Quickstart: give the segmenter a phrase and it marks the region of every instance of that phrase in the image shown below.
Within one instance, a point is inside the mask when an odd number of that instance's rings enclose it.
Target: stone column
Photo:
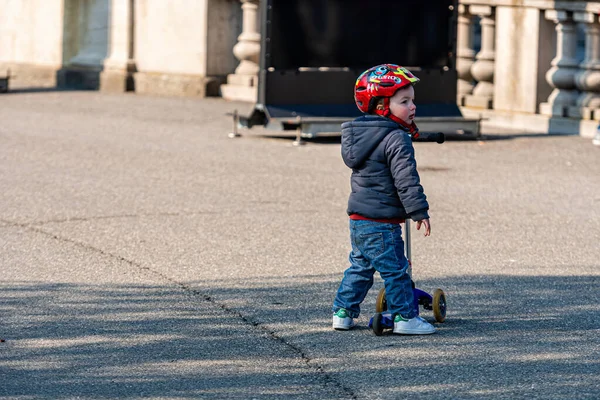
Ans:
[[[540,113],[549,116],[563,117],[567,116],[567,111],[569,107],[576,104],[578,93],[575,89],[575,76],[578,71],[578,62],[576,58],[576,34],[575,25],[572,18],[571,12],[556,10],[545,10],[545,18],[551,20],[556,24],[557,42],[557,46],[556,55],[551,64],[552,68],[546,73],[546,80],[554,89],[546,103],[540,104]]]
[[[600,25],[596,14],[585,12],[576,12],[574,15],[574,21],[584,23],[586,37],[585,40],[585,58],[579,66],[580,69],[575,76],[575,86],[582,92],[577,99],[576,106],[569,107],[569,116],[577,118],[592,119],[600,120]]]
[[[465,100],[466,96],[472,94],[474,86],[471,70],[474,60],[475,52],[473,48],[473,17],[469,11],[469,6],[460,4],[458,10],[457,43],[457,50],[456,67],[458,79],[457,84],[457,103],[462,106],[465,105]]]
[[[134,90],[133,74],[136,70],[134,55],[134,6],[135,0],[111,0],[110,9],[109,57],[104,62],[104,69],[100,77],[100,90],[104,92],[114,92],[119,93]]]
[[[260,40],[258,8],[259,0],[241,0],[243,16],[243,23],[242,32],[238,38],[238,42],[233,49],[234,54],[240,63],[233,74],[228,75],[227,84],[221,86],[222,97],[231,100],[238,100],[252,102],[257,101],[257,90],[259,66],[260,46]]]
[[[471,73],[474,79],[478,82],[473,90],[473,94],[466,97],[465,105],[471,107],[478,107],[491,109],[493,106],[495,49],[495,10],[492,6],[474,5],[470,5],[470,14],[477,15],[481,18],[482,38],[482,43],[480,52],[476,56],[476,60],[471,69]]]
[[[531,8],[507,6],[497,6],[495,11],[496,17],[496,58],[494,74],[494,111],[537,114],[540,103],[545,102],[552,90],[547,83],[545,75],[555,53],[554,46],[552,40],[554,33],[554,24],[545,19],[542,11],[536,8]]]

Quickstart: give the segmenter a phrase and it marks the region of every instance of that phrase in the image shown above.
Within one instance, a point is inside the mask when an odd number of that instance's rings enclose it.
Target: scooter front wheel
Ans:
[[[382,321],[383,317],[381,313],[379,311],[378,313],[374,315],[372,322],[372,329],[375,335],[380,336],[383,334],[384,327]]]
[[[434,317],[437,322],[444,322],[446,317],[446,312],[447,306],[445,294],[442,290],[438,288],[434,291],[432,303]]]

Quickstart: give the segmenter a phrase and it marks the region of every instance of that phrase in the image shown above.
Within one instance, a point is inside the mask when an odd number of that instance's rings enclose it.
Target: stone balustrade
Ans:
[[[569,133],[592,137],[600,119],[600,1],[500,0],[460,0],[457,53],[458,87],[458,101],[464,113],[470,116],[484,116],[492,123],[530,131],[554,133]],[[478,22],[481,30],[481,50],[474,49],[472,36]],[[479,22],[473,17],[479,15]]]
[[[583,25],[585,34],[585,55],[584,60],[580,63],[574,78],[576,87],[579,91],[579,95],[576,102],[575,106],[568,109],[569,117],[600,120],[600,27],[598,14],[590,12],[578,12],[573,14],[575,22],[579,22]]]
[[[233,49],[233,53],[240,62],[236,69],[234,74],[227,75],[227,84],[221,86],[221,91],[222,97],[230,100],[251,101],[256,101],[257,97],[260,47],[260,40],[261,38],[259,30],[260,24],[258,9],[259,5],[259,0],[240,0],[243,14],[242,32],[238,37],[238,41]]]
[[[457,28],[457,39],[456,62],[456,67],[458,79],[457,86],[457,101],[459,105],[464,106],[467,96],[472,94],[474,86],[474,79],[471,73],[471,69],[474,63],[476,53],[474,47],[473,16],[470,12],[469,8],[461,4],[458,9]]]
[[[494,89],[495,44],[495,7],[484,5],[470,5],[467,10],[471,15],[475,15],[479,17],[481,28],[481,49],[475,56],[475,60],[472,64],[470,70],[470,75],[476,82],[471,94],[465,97],[464,105],[467,106],[487,108],[492,108]],[[461,10],[466,11],[467,7],[462,5]]]

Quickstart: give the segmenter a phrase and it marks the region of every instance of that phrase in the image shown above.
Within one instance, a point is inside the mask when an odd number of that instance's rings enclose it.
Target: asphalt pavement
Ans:
[[[293,146],[294,136],[254,127],[235,140],[228,137],[232,119],[224,114],[249,106],[216,98],[192,99],[61,91],[20,91],[0,95],[0,339],[0,399],[596,399],[600,389],[600,149],[582,137],[518,133],[486,126],[481,139],[415,144],[419,171],[431,208],[432,237],[413,230],[413,276],[417,286],[426,291],[443,288],[448,300],[447,319],[433,336],[375,336],[367,326],[381,282],[379,277],[365,301],[357,329],[343,333],[331,329],[331,304],[347,262],[349,240],[346,210],[350,172],[341,161],[339,137],[328,137]],[[422,311],[424,318],[434,320],[429,311]]]

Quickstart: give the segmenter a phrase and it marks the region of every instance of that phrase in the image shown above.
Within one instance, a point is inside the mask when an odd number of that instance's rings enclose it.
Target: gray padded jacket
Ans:
[[[342,137],[341,153],[345,164],[352,169],[351,182],[351,192],[348,203],[348,215],[357,214],[372,219],[386,219],[409,218],[415,221],[427,218],[429,206],[420,182],[411,138],[399,125],[383,117],[372,115],[365,115],[350,122],[342,123]]]

